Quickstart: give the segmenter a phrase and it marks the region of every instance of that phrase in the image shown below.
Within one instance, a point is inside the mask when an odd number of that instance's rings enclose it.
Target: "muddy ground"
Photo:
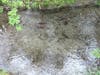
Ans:
[[[96,59],[91,53],[94,49],[99,48],[100,48],[100,21],[99,23],[100,18],[99,11],[100,13],[100,8],[93,7],[89,7],[89,8],[81,8],[64,9],[58,12],[52,13],[47,12],[43,13],[42,11],[43,18],[41,20],[41,12],[37,11],[27,10],[19,12],[21,16],[21,23],[23,27],[23,30],[18,32],[19,31],[16,31],[14,27],[8,26],[7,21],[5,15],[0,15],[0,25],[3,25],[4,28],[3,31],[1,27],[0,32],[0,68],[8,71],[9,72],[13,75],[87,75],[88,70],[89,71],[95,71],[98,66],[99,68],[100,64],[100,59]]]

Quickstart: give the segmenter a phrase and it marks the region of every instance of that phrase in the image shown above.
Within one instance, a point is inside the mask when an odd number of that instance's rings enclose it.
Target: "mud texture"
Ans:
[[[86,75],[87,72],[91,70],[94,71],[97,66],[100,65],[100,59],[96,59],[90,52],[97,48],[100,48],[100,33],[99,18],[100,16],[97,14],[100,12],[100,8],[91,7],[89,8],[66,9],[59,12],[54,13],[50,13],[46,12],[45,13],[37,11],[28,10],[19,12],[19,13],[21,16],[21,23],[23,27],[23,30],[18,32],[13,28],[9,26],[4,32],[1,28],[0,32],[0,68],[8,71],[14,75]],[[3,24],[2,22],[6,22],[1,20],[4,18],[2,17],[0,17],[0,25],[4,25]],[[41,16],[41,15],[43,15],[42,19]]]

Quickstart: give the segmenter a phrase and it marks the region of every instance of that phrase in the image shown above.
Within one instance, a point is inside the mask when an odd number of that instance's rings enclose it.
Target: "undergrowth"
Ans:
[[[47,8],[51,6],[52,7],[60,7],[73,4],[78,0],[0,0],[0,5],[8,7],[12,10],[8,11],[8,17],[9,25],[14,26],[16,27],[17,31],[21,31],[22,29],[22,25],[20,25],[20,16],[18,14],[18,8],[23,8],[24,7],[28,9],[34,8],[39,9],[43,9]],[[3,13],[3,9],[4,8],[0,7],[0,13]],[[100,5],[100,0],[97,0],[96,3],[98,5]]]
[[[66,4],[71,4],[75,2],[75,0],[51,0],[53,1],[49,0],[0,0],[0,4],[2,4],[2,5],[10,8],[12,10],[8,11],[8,17],[9,25],[14,26],[15,26],[17,31],[21,31],[22,29],[22,25],[20,25],[20,16],[18,14],[18,8],[23,8],[24,7],[28,9],[30,9],[34,7],[35,8],[39,9],[48,8],[48,6],[55,6],[60,7]],[[3,8],[0,7],[0,13],[3,13]]]
[[[8,12],[8,17],[9,23],[11,26],[15,26],[17,30],[17,31],[21,31],[22,30],[22,26],[20,24],[20,15],[17,14],[18,10],[16,8],[12,8],[12,10]]]

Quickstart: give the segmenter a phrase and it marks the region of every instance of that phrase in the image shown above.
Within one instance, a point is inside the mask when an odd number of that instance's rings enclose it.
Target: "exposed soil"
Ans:
[[[19,32],[18,32],[14,29],[11,27],[5,30],[5,32],[1,30],[0,33],[0,68],[3,69],[4,69],[12,73],[12,75],[86,75],[87,72],[91,70],[91,71],[95,71],[95,70],[100,63],[100,59],[96,59],[90,52],[97,48],[100,48],[100,34],[99,29],[100,31],[99,20],[100,15],[96,14],[100,12],[100,8],[92,7],[88,7],[90,8],[81,8],[65,9],[59,12],[51,13],[46,12],[44,13],[42,12],[43,17],[41,20],[41,13],[38,11],[34,11],[28,10],[19,12],[19,13],[21,16],[21,23],[23,26],[23,30]],[[0,15],[0,26],[2,25],[6,25],[5,18],[3,18],[3,15]]]

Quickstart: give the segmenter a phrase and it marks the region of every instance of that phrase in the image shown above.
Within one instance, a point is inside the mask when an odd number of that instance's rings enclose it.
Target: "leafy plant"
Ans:
[[[94,50],[93,49],[92,53],[96,58],[100,58],[100,49],[98,48]]]
[[[9,73],[4,70],[0,69],[0,75],[9,75]]]
[[[11,11],[8,12],[8,19],[9,23],[11,26],[15,26],[17,31],[21,31],[22,30],[22,26],[20,24],[20,16],[17,14],[18,10],[17,8],[25,6],[24,5],[23,0],[1,0],[3,4],[9,7],[10,7]]]
[[[15,26],[17,30],[17,31],[21,31],[22,29],[21,25],[20,24],[20,16],[16,13],[19,11],[15,8],[12,9],[12,10],[8,12],[8,15],[9,23],[11,26]]]

